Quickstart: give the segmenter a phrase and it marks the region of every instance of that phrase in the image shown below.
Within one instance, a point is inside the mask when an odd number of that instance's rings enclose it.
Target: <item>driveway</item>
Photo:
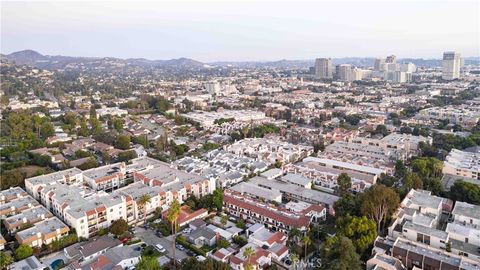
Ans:
[[[157,244],[161,244],[166,250],[166,251],[165,255],[170,258],[174,257],[173,256],[172,241],[173,243],[173,236],[165,237],[159,237],[155,235],[155,231],[154,231],[150,229],[145,229],[140,227],[136,227],[134,235],[137,237],[147,244],[150,245],[154,246]],[[175,247],[175,254],[176,258],[182,260],[191,256],[188,256],[185,252],[180,250]]]

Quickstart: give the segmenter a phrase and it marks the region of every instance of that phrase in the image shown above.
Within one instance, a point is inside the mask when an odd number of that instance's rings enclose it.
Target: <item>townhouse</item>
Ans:
[[[309,224],[319,217],[326,215],[326,211],[324,207],[317,205],[310,205],[301,211],[296,212],[290,209],[278,207],[272,204],[262,202],[258,200],[227,189],[224,192],[224,205],[225,211],[234,216],[247,220],[263,224],[273,230],[286,232],[294,228],[304,231],[308,229]]]
[[[27,209],[22,212],[15,215],[9,217],[3,220],[3,224],[7,230],[11,234],[17,231],[32,225],[46,219],[53,217],[53,214],[44,207],[42,206],[38,206],[33,208]]]

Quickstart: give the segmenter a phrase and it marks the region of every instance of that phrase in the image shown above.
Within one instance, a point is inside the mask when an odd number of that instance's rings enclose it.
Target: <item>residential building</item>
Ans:
[[[480,153],[468,152],[456,149],[452,149],[446,158],[443,164],[443,173],[456,176],[461,177],[469,178],[480,184]]]
[[[31,227],[27,229],[20,231],[15,234],[16,241],[20,244],[25,244],[34,247],[42,247],[42,245],[47,245],[67,235],[70,230],[69,227],[56,217],[52,217],[52,218],[39,222],[35,224]]]

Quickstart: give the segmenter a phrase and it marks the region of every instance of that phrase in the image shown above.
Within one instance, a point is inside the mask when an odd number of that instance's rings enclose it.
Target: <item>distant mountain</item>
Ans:
[[[142,58],[123,59],[108,57],[103,58],[93,57],[81,57],[59,56],[54,56],[44,55],[32,50],[24,50],[6,55],[2,54],[0,59],[10,62],[14,62],[21,65],[29,65],[35,67],[47,69],[54,69],[75,68],[77,65],[87,69],[92,68],[116,67],[123,66],[137,66],[148,67],[171,68],[185,69],[192,68],[200,68],[205,67],[203,63],[192,59],[184,58],[165,60],[150,60]]]

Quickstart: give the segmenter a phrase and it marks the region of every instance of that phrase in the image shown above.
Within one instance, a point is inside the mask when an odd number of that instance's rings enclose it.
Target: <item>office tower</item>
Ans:
[[[416,66],[415,64],[411,63],[405,63],[407,64],[402,64],[401,67],[400,71],[404,72],[408,72],[411,73],[416,72],[417,67]]]
[[[383,58],[377,58],[376,60],[375,58],[374,69],[376,71],[384,71],[385,69],[385,59]]]
[[[315,75],[316,79],[329,79],[333,77],[332,66],[332,62],[331,58],[317,58],[315,62]]]
[[[336,67],[337,77],[342,81],[352,81],[352,66],[348,64],[341,64],[343,65],[339,65]]]
[[[389,57],[388,55],[385,61],[385,63],[389,64],[390,63],[395,64],[396,62],[396,56],[394,55],[390,55]]]
[[[447,80],[452,80],[460,78],[461,57],[459,53],[456,53],[452,51],[450,52],[444,52],[443,56],[442,67],[443,67],[442,74],[442,79]]]

